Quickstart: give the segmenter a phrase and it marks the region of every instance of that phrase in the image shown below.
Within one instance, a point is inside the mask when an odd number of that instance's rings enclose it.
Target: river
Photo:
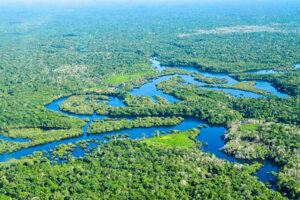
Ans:
[[[146,138],[153,137],[155,130],[168,132],[170,130],[179,130],[181,131],[190,129],[205,124],[203,122],[193,118],[187,118],[180,124],[175,126],[169,127],[134,128],[129,130],[114,131],[109,133],[94,135],[87,134],[87,130],[94,118],[104,119],[102,118],[108,118],[108,116],[100,116],[95,113],[91,116],[87,115],[80,115],[72,114],[59,110],[59,105],[68,99],[66,98],[61,98],[45,106],[48,109],[53,111],[62,113],[66,115],[83,119],[84,118],[89,118],[90,120],[83,128],[84,133],[82,136],[53,142],[38,146],[20,150],[12,153],[7,153],[0,155],[0,161],[3,162],[7,161],[13,158],[16,159],[20,159],[21,157],[31,155],[33,152],[53,149],[58,145],[63,144],[74,143],[81,140],[93,139],[97,139],[101,141],[106,141],[105,136],[110,136],[118,133],[123,134],[128,133],[130,139]],[[206,128],[202,129],[200,134],[195,138],[203,143],[207,143],[209,145],[202,147],[203,151],[215,154],[219,158],[225,159],[231,162],[245,163],[245,161],[236,160],[219,150],[224,146],[225,142],[222,140],[222,136],[227,130],[223,127],[213,127],[209,126]],[[173,76],[171,74],[154,79],[138,88],[131,90],[132,95],[143,95],[151,97],[156,101],[158,101],[153,97],[156,95],[163,97],[172,103],[179,101],[179,100],[156,89],[156,84],[169,79]],[[271,171],[278,172],[277,167],[270,162],[264,160],[264,166],[255,174],[262,182],[267,182],[271,179],[275,182],[276,178],[270,174]],[[192,72],[198,72],[207,77],[225,78],[229,81],[225,84],[233,84],[239,82],[226,74],[202,72],[192,67],[179,67]],[[236,97],[246,97],[253,98],[264,97],[264,96],[250,92],[233,89],[213,88],[208,88],[208,89],[221,90]],[[274,95],[281,97],[288,97],[288,95],[278,91],[268,83],[263,81],[258,81],[256,85],[257,88],[266,90]],[[205,89],[207,88],[201,86],[202,83],[196,80],[190,75],[181,75],[183,79],[188,83],[185,84],[200,84],[199,89]],[[110,97],[109,105],[114,106],[126,106],[123,101],[123,100],[116,97]],[[161,66],[159,61],[153,58],[152,63],[156,70],[161,72],[165,70],[165,67]],[[78,147],[72,154],[77,157],[84,156],[84,151]],[[19,142],[25,142],[29,140],[21,139],[13,139],[0,136],[0,139]],[[277,189],[274,185],[272,189]],[[96,144],[90,144],[94,146]]]

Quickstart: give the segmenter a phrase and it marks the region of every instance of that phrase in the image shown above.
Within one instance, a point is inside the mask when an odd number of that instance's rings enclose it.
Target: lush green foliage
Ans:
[[[181,100],[180,102],[174,103],[169,103],[161,98],[157,104],[151,97],[141,96],[134,96],[125,91],[113,92],[110,94],[123,98],[126,105],[126,107],[118,107],[108,106],[105,101],[101,104],[97,103],[96,101],[84,102],[84,97],[69,98],[61,107],[66,111],[79,114],[92,114],[94,111],[102,115],[107,115],[115,117],[123,117],[158,116],[169,116],[196,117],[211,124],[225,125],[230,123],[233,120],[237,120],[242,118],[242,116],[246,118],[254,118],[271,120],[280,122],[300,124],[300,105],[297,97],[287,98],[270,97],[266,98],[234,98],[221,91],[198,89],[196,85],[182,85],[183,80],[180,77],[176,76],[169,80],[161,82],[157,85],[157,89],[161,90],[165,93],[172,95]],[[78,98],[81,99],[80,103],[77,101],[73,101]],[[72,106],[75,102],[78,106],[73,108]],[[78,111],[79,108],[85,108],[81,111]],[[105,95],[110,95],[106,91]]]
[[[246,118],[265,119],[269,121],[274,121],[300,125],[300,108],[299,99],[294,97],[292,98],[285,98],[269,97],[267,98],[261,98],[257,99],[249,98],[241,98],[233,100],[233,109],[239,112]]]
[[[98,102],[102,100],[110,100],[108,96],[100,95],[75,95],[77,96],[72,96],[70,97],[64,102],[60,105],[59,109],[66,112],[79,114],[80,115],[86,114],[87,115],[92,115],[94,112],[94,107],[95,107],[100,104]],[[105,101],[103,103],[103,104],[107,104],[109,102]]]
[[[191,129],[186,131],[159,136],[159,133],[158,134],[159,137],[155,137],[147,139],[146,141],[147,143],[152,145],[153,144],[163,145],[175,147],[194,147],[198,144],[199,146],[203,145],[197,140],[195,140],[195,137],[199,134],[199,130],[195,129]]]
[[[115,140],[104,145],[100,144],[97,149],[88,154],[83,158],[76,159],[68,155],[65,163],[52,165],[48,159],[41,157],[43,153],[37,153],[31,158],[27,158],[0,165],[0,193],[4,198],[29,199],[36,197],[44,199],[133,199],[227,199],[284,199],[279,193],[271,190],[250,174],[257,169],[256,165],[249,166],[230,163],[207,155],[195,148],[181,148],[155,144],[151,145],[142,140],[135,141],[129,140]],[[56,155],[75,149],[71,146],[64,145],[51,154]]]
[[[150,72],[143,72],[132,74],[118,75],[104,79],[103,82],[107,84],[117,84],[124,83],[129,81],[129,82],[134,78],[140,77],[141,76],[150,75],[157,74],[153,71],[148,71]]]
[[[215,78],[210,77],[206,77],[202,75],[199,73],[194,73],[193,76],[195,79],[195,80],[206,83],[211,84],[223,84],[229,82],[225,79]]]
[[[167,118],[161,117],[145,117],[143,118],[137,118],[132,121],[131,120],[123,119],[115,119],[111,118],[107,119],[104,119],[98,122],[93,122],[88,129],[87,133],[92,134],[96,134],[108,132],[121,130],[124,129],[129,129],[143,127],[143,128],[156,126],[154,127],[165,126],[174,126],[179,124],[185,120],[181,117],[165,117]]]
[[[27,138],[31,139],[31,140],[27,142],[11,141],[0,140],[0,153],[17,151],[24,148],[27,148],[44,144],[51,142],[69,138],[76,137],[83,135],[83,130],[80,128],[74,129],[76,128],[70,129],[55,129],[47,131],[37,128],[25,128],[21,129],[9,129],[8,132],[2,132],[3,135],[7,137],[18,138]]]
[[[0,126],[59,127],[72,126],[78,119],[67,119],[61,115],[44,109],[42,106],[56,97],[106,85],[103,81],[113,76],[125,76],[138,73],[146,73],[153,69],[148,58],[152,56],[157,56],[166,63],[175,65],[181,64],[198,66],[202,69],[214,71],[241,71],[268,68],[291,68],[293,64],[299,60],[299,39],[297,30],[299,18],[298,5],[285,4],[279,5],[258,6],[254,5],[242,6],[238,9],[230,5],[212,6],[207,5],[175,6],[170,9],[166,6],[152,7],[128,7],[122,8],[99,6],[87,9],[74,8],[73,12],[66,12],[61,8],[44,7],[23,9],[19,8],[1,8],[0,46]],[[179,37],[180,34],[197,32],[198,29],[212,30],[219,27],[241,26],[247,24],[266,25],[283,31],[222,34],[198,34],[187,37]],[[235,17],[240,15],[245,16],[243,19]],[[291,88],[287,82],[285,89]],[[129,84],[130,88],[138,86]]]
[[[278,185],[279,189],[287,194],[294,199],[300,198],[300,146],[300,129],[297,127],[285,124],[280,124],[254,120],[248,120],[243,123],[233,123],[225,137],[228,141],[223,148],[225,152],[233,155],[237,158],[244,159],[270,159],[277,163],[281,168],[278,177]]]
[[[247,73],[237,74],[233,75],[234,77],[239,79],[240,80],[263,80],[269,82],[275,87],[279,90],[287,93],[294,96],[298,95],[299,97],[300,93],[300,70],[296,70],[292,71],[274,74],[253,74]]]
[[[10,8],[0,7],[0,124],[1,134],[12,137],[31,138],[31,142],[16,142],[0,141],[0,152],[10,152],[36,145],[81,135],[85,121],[45,109],[44,105],[60,97],[73,95],[61,106],[61,110],[74,113],[90,115],[95,112],[113,117],[178,117],[195,117],[216,125],[225,125],[237,120],[248,117],[270,121],[300,125],[299,90],[299,70],[292,70],[294,63],[300,61],[299,34],[299,2],[286,4],[281,3],[257,5],[248,4],[237,7],[233,5],[215,5],[133,6],[112,7],[108,6],[96,6],[92,8],[76,7],[71,9],[52,7]],[[11,164],[2,164],[0,172],[0,198],[32,199],[36,197],[58,199],[76,197],[84,199],[89,198],[101,198],[105,199],[128,198],[136,199],[149,198],[182,199],[186,198],[233,199],[281,199],[279,194],[269,189],[250,175],[248,166],[235,166],[215,158],[211,158],[195,149],[150,146],[140,141],[122,141],[118,140],[101,147],[83,159],[70,158],[67,163],[52,166],[48,159],[39,157],[22,159]],[[127,90],[137,87],[153,78],[169,74],[192,74],[176,68],[168,68],[162,73],[154,72],[149,59],[155,56],[169,66],[183,65],[214,72],[242,72],[261,69],[275,69],[285,71],[285,73],[263,75],[244,73],[232,74],[242,80],[266,80],[279,89],[294,96],[286,99],[273,97],[253,99],[245,98],[234,98],[222,92],[197,89],[195,85],[183,85],[179,77],[160,83],[157,88],[180,99],[179,103],[168,103],[165,99],[158,97],[158,104],[148,97],[132,97]],[[278,185],[291,196],[299,195],[293,177],[300,161],[291,155],[295,162],[285,161],[284,166],[280,171]],[[288,147],[292,138],[298,141],[288,130],[283,130],[285,134],[270,134],[278,144],[274,146],[286,153],[282,159],[295,152]],[[280,153],[265,146],[266,139],[273,140],[265,131],[258,146],[249,157],[271,157]],[[106,100],[108,95],[121,97],[129,107],[116,107],[108,106]],[[193,73],[196,79],[208,83],[219,83],[225,80],[210,79]],[[61,158],[65,151],[75,150],[73,145],[62,147],[54,154]],[[177,135],[167,142],[178,145],[176,137],[184,137]],[[233,86],[254,91],[246,85]],[[110,88],[116,86],[122,89],[118,92]],[[250,30],[242,32],[249,24]],[[152,139],[158,143],[163,143],[156,139]],[[102,98],[102,103],[96,103]],[[43,129],[52,129],[47,132]]]
[[[247,82],[238,82],[232,85],[220,85],[216,86],[212,85],[204,85],[207,87],[212,87],[227,88],[236,89],[245,91],[249,91],[254,93],[261,94],[266,96],[271,94],[266,91],[267,90],[257,89],[255,86],[256,82],[254,81],[249,81]]]

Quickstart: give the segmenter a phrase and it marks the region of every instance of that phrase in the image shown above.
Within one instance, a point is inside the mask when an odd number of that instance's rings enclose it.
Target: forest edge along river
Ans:
[[[79,115],[61,111],[58,107],[68,99],[65,97],[52,102],[45,106],[47,109],[61,113],[66,115],[83,119],[88,118],[89,122],[83,127],[83,135],[75,138],[70,138],[20,150],[12,153],[5,153],[0,156],[0,162],[4,162],[14,158],[15,159],[20,159],[21,157],[30,155],[36,151],[48,151],[55,148],[58,145],[72,143],[82,140],[97,139],[101,141],[105,141],[107,136],[111,136],[119,133],[122,134],[128,134],[130,139],[145,138],[153,137],[156,130],[163,132],[167,132],[171,130],[177,130],[182,131],[197,127],[205,123],[194,118],[185,118],[183,122],[175,126],[161,127],[140,128],[126,129],[128,130],[113,131],[108,133],[95,135],[91,134],[87,134],[87,129],[95,118],[101,120],[109,116],[102,116],[95,113],[92,115]],[[204,144],[206,143],[209,145],[203,145],[202,148],[204,152],[211,153],[222,159],[225,159],[231,162],[246,163],[246,161],[241,161],[227,155],[223,151],[219,150],[224,146],[225,142],[222,138],[226,131],[226,127],[209,127],[202,129],[200,134],[195,138]],[[174,75],[167,75],[154,79],[138,88],[133,89],[129,92],[135,96],[140,95],[149,96],[157,102],[154,96],[157,95],[166,99],[171,103],[180,101],[174,97],[156,89],[156,84],[169,79],[173,76],[179,75],[178,73]],[[251,92],[234,89],[212,87],[203,87],[201,82],[195,80],[193,76],[189,75],[181,75],[181,76],[186,82],[186,84],[200,84],[199,89],[204,89],[221,90],[234,96],[235,97],[247,97],[252,98],[265,97],[262,95]],[[271,171],[278,172],[278,168],[269,161],[264,161],[264,165],[259,169],[255,175],[263,182],[267,182],[271,179],[273,183],[277,180],[275,177],[271,175]],[[238,81],[226,74],[211,73],[198,71],[197,69],[190,67],[180,67],[178,68],[192,72],[196,72],[206,77],[213,77],[227,80],[226,85],[231,85],[237,83]],[[263,89],[276,96],[283,97],[287,97],[289,96],[278,91],[268,83],[263,81],[257,81],[255,87],[259,89]],[[126,106],[123,101],[123,100],[117,97],[110,97],[108,105],[115,106]],[[157,71],[162,72],[167,68],[160,65],[160,62],[154,58],[150,60]],[[72,153],[75,157],[84,156],[85,152],[77,147],[77,150]],[[19,138],[12,140],[18,142],[28,141]],[[1,136],[1,140],[10,140],[12,139]],[[276,190],[274,184],[272,188]]]

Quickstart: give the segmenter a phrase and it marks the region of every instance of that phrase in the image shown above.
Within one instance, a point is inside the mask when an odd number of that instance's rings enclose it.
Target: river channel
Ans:
[[[88,115],[79,115],[67,113],[60,110],[59,107],[68,98],[62,98],[44,106],[48,109],[57,112],[59,112],[72,117],[82,118],[89,118],[90,120],[83,128],[84,133],[82,136],[53,142],[38,146],[20,150],[16,152],[1,154],[0,157],[0,162],[4,162],[13,158],[16,159],[20,159],[21,157],[29,155],[36,151],[40,151],[53,149],[58,145],[63,144],[74,143],[81,140],[93,139],[97,139],[101,141],[106,141],[105,136],[110,136],[118,133],[123,134],[128,134],[130,139],[146,138],[153,137],[156,130],[167,132],[171,130],[181,130],[179,131],[187,130],[191,128],[197,128],[197,126],[205,124],[205,122],[192,118],[187,118],[180,124],[175,126],[169,127],[135,128],[128,130],[115,131],[103,134],[93,135],[87,134],[87,130],[93,120],[97,118],[101,119],[109,117],[107,116],[101,116],[94,114],[90,116]],[[245,161],[237,160],[227,155],[220,150],[226,142],[222,140],[222,136],[226,131],[226,127],[213,127],[209,126],[206,128],[202,129],[200,134],[195,138],[203,143],[208,143],[202,147],[204,152],[208,152],[214,154],[219,158],[225,159],[231,162],[245,163]],[[132,95],[142,95],[150,97],[157,101],[154,97],[156,95],[163,97],[172,103],[179,101],[179,100],[156,89],[156,84],[169,79],[173,76],[171,74],[154,79],[138,88],[131,90]],[[199,89],[206,89],[221,90],[232,95],[233,96],[239,98],[245,97],[254,98],[264,97],[264,96],[256,93],[233,89],[215,88],[210,88],[202,87],[203,83],[196,80],[190,75],[180,75],[187,83],[185,84],[200,84]],[[264,160],[264,165],[255,175],[263,182],[268,182],[271,178],[272,182],[277,181],[275,177],[271,175],[270,171],[278,172],[278,168],[270,162]],[[239,82],[227,74],[223,74],[203,72],[191,67],[179,67],[182,69],[192,72],[196,72],[200,73],[204,76],[209,77],[223,78],[227,80],[227,85],[233,84]],[[259,89],[263,89],[278,97],[288,97],[288,95],[278,91],[267,82],[261,81],[257,81],[255,87]],[[123,100],[116,97],[110,97],[109,105],[114,106],[126,106],[123,101]],[[152,63],[156,70],[161,72],[165,70],[165,67],[161,66],[159,61],[153,58]],[[85,153],[83,150],[78,149],[72,153],[76,157],[83,157]],[[0,136],[0,139],[5,140],[19,142],[25,142],[29,140],[15,139],[14,140]],[[274,185],[272,189],[277,189]]]

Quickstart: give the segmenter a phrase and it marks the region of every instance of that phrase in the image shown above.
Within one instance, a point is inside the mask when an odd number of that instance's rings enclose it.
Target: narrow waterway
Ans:
[[[213,78],[226,79],[228,83],[222,84],[213,84],[217,86],[220,85],[232,85],[238,82],[240,82],[239,81],[229,76],[229,74],[223,73],[212,73],[200,71],[195,68],[191,67],[181,66],[177,66],[177,69],[178,68],[192,72],[196,72],[199,73],[205,77]],[[222,88],[214,87],[215,88],[210,87],[206,87],[200,86],[199,88],[207,89],[211,89],[223,91],[230,94],[235,97],[247,97],[252,98],[265,97],[262,95],[251,92],[235,89]],[[255,88],[267,91],[275,96],[287,98],[290,95],[281,92],[279,91],[275,88],[268,82],[264,81],[256,80]],[[205,84],[196,80],[191,76],[187,75],[182,75],[183,78],[189,83],[194,84],[198,84],[202,85]],[[278,73],[278,72],[271,70],[259,70],[261,71],[252,72],[250,73],[268,74],[273,72]],[[154,66],[160,70],[160,71],[166,67],[158,67],[159,65],[160,64],[156,62]]]
[[[67,139],[25,149],[11,153],[7,153],[0,155],[0,161],[3,162],[7,161],[13,158],[16,159],[20,159],[21,157],[31,155],[33,152],[53,149],[58,145],[63,144],[74,143],[81,140],[93,139],[97,139],[101,141],[106,141],[105,136],[110,136],[118,133],[123,134],[128,134],[130,139],[145,138],[153,137],[156,130],[167,133],[171,130],[179,130],[181,131],[191,129],[203,124],[205,123],[193,118],[187,118],[180,124],[175,126],[167,127],[135,128],[128,130],[115,131],[103,134],[93,135],[87,134],[87,130],[93,120],[97,118],[99,119],[108,118],[107,116],[100,116],[95,114],[91,115],[80,115],[72,114],[59,110],[59,106],[68,98],[61,98],[45,106],[47,109],[70,116],[83,119],[88,117],[90,120],[83,128],[83,135],[79,137]],[[195,138],[204,144],[207,143],[207,146],[203,145],[203,151],[215,154],[219,158],[225,159],[231,162],[245,163],[246,162],[237,160],[227,155],[219,150],[224,146],[225,142],[222,140],[222,136],[227,130],[223,127],[209,127],[202,129],[200,135]],[[143,95],[151,97],[156,101],[158,101],[153,97],[156,95],[163,97],[172,103],[179,101],[179,100],[156,89],[156,84],[169,79],[173,76],[169,75],[167,76],[159,77],[143,85],[139,88],[135,88],[130,92],[134,95]],[[265,161],[263,167],[257,172],[256,176],[263,182],[267,182],[271,179],[275,182],[276,178],[269,173],[272,171],[278,172],[278,169],[272,163]],[[263,97],[263,96],[255,93],[232,89],[214,88],[206,88],[211,89],[221,90],[236,97],[245,97],[254,98]],[[194,72],[198,72],[207,77],[224,78],[228,80],[228,84],[233,84],[238,82],[227,74],[218,74],[202,72],[190,67],[181,67],[182,69]],[[256,84],[257,88],[266,90],[275,95],[281,97],[288,97],[288,95],[279,92],[273,87],[269,83],[261,81]],[[197,81],[190,75],[181,75],[184,80],[189,84],[199,84],[201,89],[206,89],[201,82]],[[114,106],[126,106],[123,101],[123,100],[116,97],[110,97],[109,105]],[[165,67],[161,66],[159,61],[153,59],[152,62],[154,67],[159,71],[165,70]],[[84,156],[84,151],[78,147],[76,151],[72,152],[75,157]],[[0,136],[0,139],[9,141],[26,142],[26,139],[13,139]],[[276,189],[274,185],[272,189]],[[96,144],[90,144],[94,146]]]

